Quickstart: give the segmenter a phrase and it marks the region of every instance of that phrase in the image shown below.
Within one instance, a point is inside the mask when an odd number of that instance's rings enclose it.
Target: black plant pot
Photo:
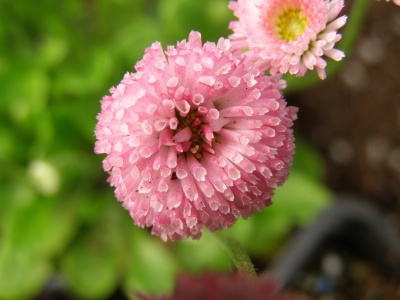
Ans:
[[[292,285],[301,272],[307,267],[326,249],[336,252],[345,253],[364,261],[368,261],[372,265],[377,268],[382,276],[398,282],[400,281],[400,239],[398,233],[387,221],[384,216],[371,206],[367,205],[365,200],[347,196],[337,198],[333,205],[321,214],[312,225],[298,233],[288,244],[283,252],[273,263],[267,274],[276,277],[282,288]]]

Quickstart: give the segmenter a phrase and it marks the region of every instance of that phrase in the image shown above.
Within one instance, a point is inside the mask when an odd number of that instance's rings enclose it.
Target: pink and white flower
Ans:
[[[204,227],[212,231],[231,226],[239,216],[246,218],[270,204],[274,189],[286,180],[294,151],[293,136],[291,127],[296,116],[297,108],[287,107],[280,91],[286,84],[279,76],[266,76],[251,64],[247,64],[241,51],[231,52],[229,40],[221,38],[217,44],[209,42],[202,44],[200,32],[191,32],[187,41],[178,42],[176,47],[170,45],[164,55],[161,44],[156,42],[146,50],[143,59],[137,63],[135,73],[127,73],[117,87],[110,89],[111,95],[103,97],[95,132],[97,139],[94,152],[107,154],[103,162],[104,170],[110,174],[108,181],[115,189],[116,197],[130,213],[136,224],[142,227],[152,227],[152,233],[164,239],[176,240],[186,237],[199,238]]]
[[[271,276],[261,276],[253,281],[240,273],[217,273],[205,272],[195,276],[186,274],[181,275],[177,277],[172,295],[167,296],[165,295],[158,297],[147,296],[142,294],[137,294],[138,300],[177,300],[198,299],[239,300],[258,300],[262,299],[273,300],[304,300],[309,299],[305,292],[296,292],[288,290],[281,291],[279,282]]]
[[[263,70],[269,70],[271,74],[284,73],[296,74],[298,76],[304,76],[307,71],[315,68],[321,80],[326,77],[325,70],[326,62],[324,56],[340,61],[344,56],[343,52],[334,48],[335,44],[341,39],[341,35],[336,31],[346,23],[346,16],[336,18],[344,6],[344,0],[239,0],[230,2],[229,7],[234,13],[238,20],[231,22],[229,27],[235,32],[230,36],[233,49],[248,49],[247,55]]]
[[[391,2],[391,1],[395,4],[399,6],[400,6],[400,0],[384,0],[387,2]]]

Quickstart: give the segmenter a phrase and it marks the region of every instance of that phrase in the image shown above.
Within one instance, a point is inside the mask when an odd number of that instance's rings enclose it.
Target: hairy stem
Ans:
[[[242,246],[233,236],[226,232],[217,232],[213,234],[221,244],[228,253],[234,265],[240,273],[250,279],[256,279],[257,277],[256,272],[252,263],[246,251]]]

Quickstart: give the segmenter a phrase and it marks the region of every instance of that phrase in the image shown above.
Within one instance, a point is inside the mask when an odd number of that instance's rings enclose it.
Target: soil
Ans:
[[[289,288],[293,292],[310,300],[400,300],[400,287],[399,282],[394,279],[389,279],[381,274],[380,270],[366,261],[358,260],[353,257],[345,257],[337,256],[346,265],[345,272],[340,277],[332,279],[327,277],[322,274],[321,270],[317,269],[299,274],[299,280]],[[330,252],[325,255],[332,255]]]
[[[385,265],[381,262],[385,259],[380,252],[375,256],[360,248],[369,246],[365,242],[359,243],[356,241],[350,242],[342,237],[337,236],[325,243],[316,251],[315,255],[305,267],[297,273],[288,288],[296,290],[300,293],[306,293],[309,300],[400,300],[400,284],[399,271]]]

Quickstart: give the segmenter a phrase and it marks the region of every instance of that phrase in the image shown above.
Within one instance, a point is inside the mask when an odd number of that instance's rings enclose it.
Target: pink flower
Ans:
[[[344,0],[239,0],[230,2],[229,7],[239,20],[230,22],[230,28],[235,32],[230,36],[233,49],[249,49],[247,55],[263,70],[269,70],[271,74],[282,73],[288,73],[304,76],[307,71],[315,68],[321,80],[326,77],[325,70],[326,62],[322,56],[329,57],[337,61],[344,57],[344,53],[333,47],[342,37],[336,31],[346,23],[346,15],[336,19],[344,4]]]
[[[397,5],[400,6],[400,0],[392,0],[392,2]],[[386,2],[390,2],[391,0],[385,0]]]
[[[244,55],[239,51],[230,53],[230,41],[221,38],[217,44],[209,42],[202,45],[200,32],[191,32],[188,41],[178,42],[176,47],[168,46],[165,56],[160,43],[156,42],[146,50],[143,59],[136,64],[137,73],[127,73],[117,87],[110,90],[112,96],[106,96],[101,100],[102,111],[97,117],[95,153],[107,153],[103,163],[104,168],[110,175],[108,182],[115,187],[115,196],[130,213],[136,224],[142,227],[152,227],[152,233],[160,236],[165,241],[169,238],[174,241],[185,237],[199,238],[204,227],[212,231],[231,226],[239,216],[246,217],[270,204],[273,189],[284,182],[291,164],[294,147],[291,127],[296,114],[297,108],[287,107],[280,90],[286,84],[277,76],[266,77],[251,65],[246,64]]]
[[[287,290],[279,291],[279,283],[273,278],[264,276],[260,277],[255,280],[250,280],[239,273],[227,274],[206,272],[196,276],[182,275],[177,278],[175,287],[172,295],[168,296],[151,297],[140,294],[135,295],[141,300],[185,300],[189,299],[226,300],[257,300],[261,299],[266,300],[305,300],[310,298],[304,293]]]

